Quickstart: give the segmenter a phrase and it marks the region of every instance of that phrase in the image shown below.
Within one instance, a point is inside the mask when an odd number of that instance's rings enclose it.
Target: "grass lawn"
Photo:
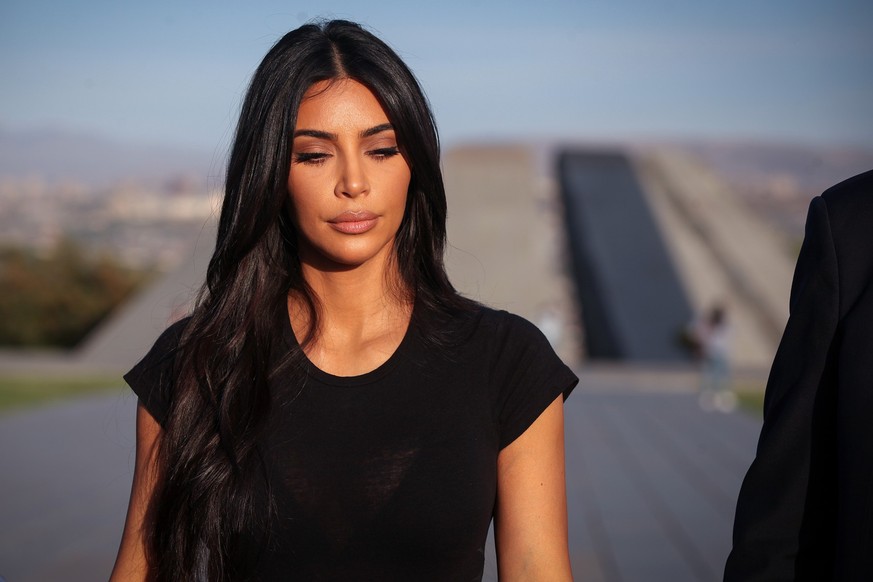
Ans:
[[[51,401],[73,398],[78,396],[115,389],[121,389],[125,382],[120,377],[112,376],[95,376],[66,378],[62,377],[14,376],[6,376],[0,375],[0,414],[10,410],[36,406]]]

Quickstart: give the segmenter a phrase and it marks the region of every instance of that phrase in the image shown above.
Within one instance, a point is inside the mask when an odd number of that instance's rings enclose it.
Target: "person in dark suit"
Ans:
[[[733,548],[726,562],[725,582],[800,580],[873,580],[873,170],[839,183],[811,201],[805,236],[795,271],[790,300],[790,316],[768,379],[764,404],[764,422],[755,459],[747,473],[739,495],[733,533]]]

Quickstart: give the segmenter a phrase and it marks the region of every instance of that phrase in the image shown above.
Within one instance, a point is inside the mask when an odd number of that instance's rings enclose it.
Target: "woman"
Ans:
[[[126,379],[138,396],[136,469],[126,524],[112,579],[209,580],[466,580],[482,578],[486,533],[493,514],[501,579],[570,580],[565,503],[562,401],[577,381],[531,324],[510,314],[487,309],[457,295],[443,268],[446,209],[436,130],[427,103],[411,72],[388,46],[352,22],[334,21],[292,30],[271,49],[255,73],[244,102],[231,154],[216,246],[204,288],[192,315],[168,329]]]

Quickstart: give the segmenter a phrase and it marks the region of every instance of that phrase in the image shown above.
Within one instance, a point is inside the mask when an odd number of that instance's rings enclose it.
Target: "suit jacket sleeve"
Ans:
[[[834,360],[836,330],[839,317],[839,279],[837,262],[826,202],[821,196],[810,203],[805,236],[793,279],[790,300],[790,316],[770,373],[764,403],[764,422],[755,458],[743,482],[737,506],[733,535],[733,548],[726,565],[725,582],[768,580],[829,579],[830,573],[815,571],[823,564],[833,564],[820,552],[832,552],[832,544],[825,541],[832,532],[835,509],[835,456],[828,449],[834,439],[833,410],[836,400]]]

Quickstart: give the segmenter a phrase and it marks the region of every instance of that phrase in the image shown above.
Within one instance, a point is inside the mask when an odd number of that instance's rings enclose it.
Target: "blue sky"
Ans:
[[[378,2],[169,2],[2,0],[0,8],[0,128],[63,128],[93,132],[119,139],[188,146],[214,151],[227,146],[248,78],[272,43],[285,32],[314,17],[343,17],[362,22],[392,45],[416,72],[432,102],[444,141],[558,138],[580,140],[693,137],[873,145],[873,3],[868,0],[787,0],[715,2],[695,0],[545,0],[523,3],[474,0],[412,3],[389,0]]]

